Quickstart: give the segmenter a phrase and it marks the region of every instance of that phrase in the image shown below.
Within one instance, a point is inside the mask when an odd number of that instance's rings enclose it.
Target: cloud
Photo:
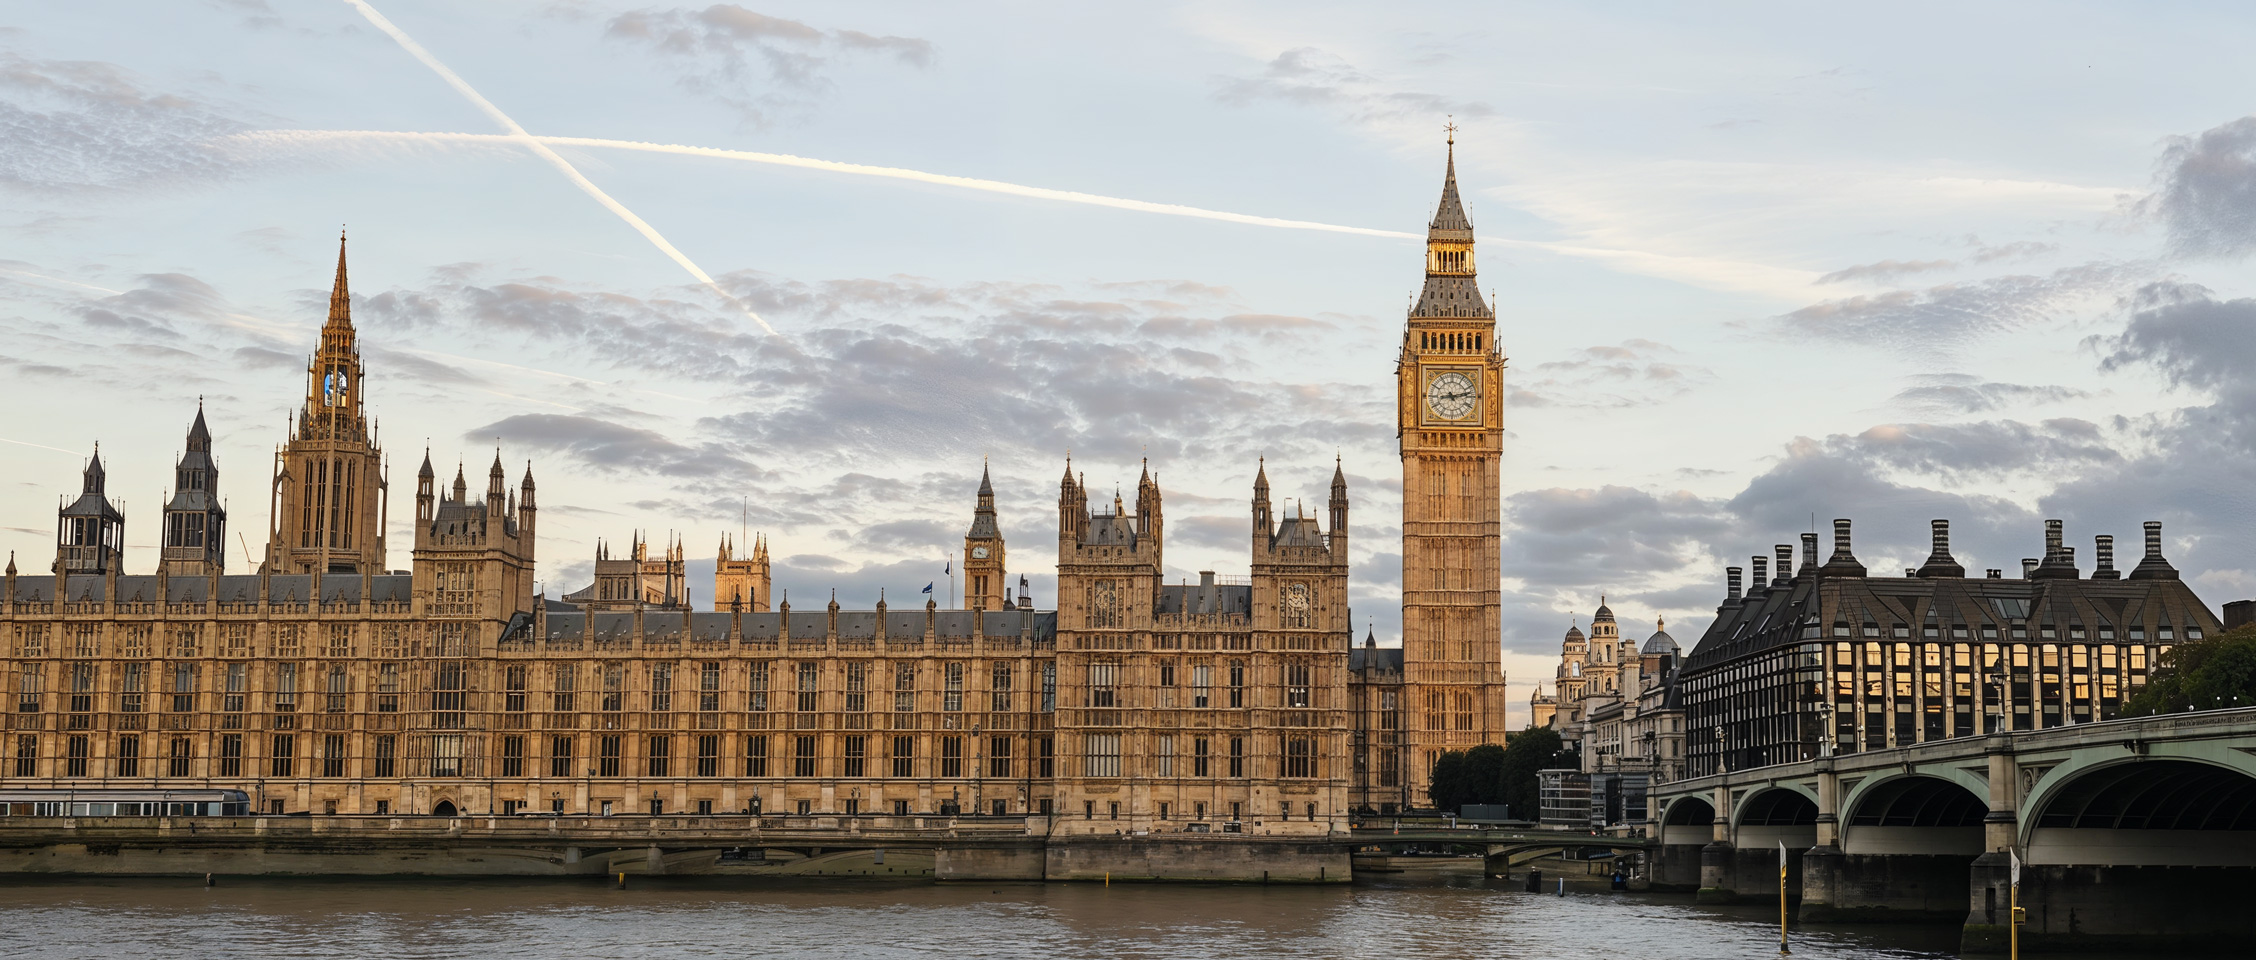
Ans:
[[[1479,117],[1494,115],[1494,109],[1483,102],[1462,100],[1438,94],[1394,89],[1378,78],[1364,73],[1337,55],[1315,47],[1299,47],[1283,51],[1255,76],[1215,77],[1216,99],[1239,107],[1266,100],[1335,110],[1358,122],[1440,114]]]
[[[776,121],[781,113],[805,108],[831,84],[824,73],[839,55],[876,55],[919,69],[929,67],[937,57],[934,45],[920,38],[871,34],[854,30],[824,30],[803,22],[759,13],[734,4],[716,4],[699,10],[686,8],[636,10],[621,14],[607,23],[606,37],[643,46],[660,55],[674,68],[684,88],[715,98],[738,110],[746,122],[760,127]]]
[[[2100,342],[2112,348],[2103,361],[2104,369],[2118,369],[2134,363],[2152,366],[2167,375],[2173,383],[2207,389],[2236,389],[2246,385],[2256,354],[2256,299],[2216,300],[2208,289],[2192,284],[2165,282],[2142,287],[2132,300],[2134,312],[2121,335]]]
[[[1890,401],[1923,412],[1939,414],[1970,414],[1988,412],[2014,405],[2039,405],[2085,398],[2092,395],[2089,391],[2057,385],[2031,385],[1981,381],[1978,377],[1962,374],[1936,374],[1915,378],[1919,384],[1899,392]]]
[[[1794,332],[1855,343],[1922,351],[1962,344],[1991,334],[2028,327],[2113,302],[2124,286],[2153,275],[2152,263],[2101,261],[2066,267],[2045,275],[2013,275],[1824,301],[1786,314],[1779,319]]]
[[[2055,252],[2060,249],[2057,244],[2034,241],[2017,241],[2010,243],[1993,246],[1976,243],[1976,251],[1967,258],[1970,263],[1980,264],[2008,260],[2027,259]]]
[[[366,299],[358,312],[372,329],[474,335],[502,350],[542,350],[575,369],[607,369],[623,376],[685,377],[736,392],[735,402],[698,420],[699,435],[742,451],[786,449],[836,463],[961,451],[1077,451],[1097,457],[1200,455],[1221,448],[1314,451],[1341,439],[1333,420],[1354,423],[1367,440],[1386,433],[1377,399],[1342,384],[1281,382],[1232,359],[1333,324],[1312,318],[1244,314],[1232,309],[1227,292],[1157,282],[1078,294],[1045,285],[977,283],[948,286],[906,277],[801,283],[742,272],[722,278],[733,296],[799,323],[806,331],[791,344],[773,343],[696,302],[573,289],[551,279],[463,282],[444,279],[422,289],[384,291]]]
[[[2237,257],[2256,247],[2256,116],[2239,118],[2190,137],[2171,137],[2158,162],[2158,189],[2135,205],[2138,211],[2161,221],[2173,252],[2187,257]]]
[[[239,173],[246,161],[211,143],[213,138],[244,131],[246,124],[196,97],[153,91],[143,79],[115,64],[87,61],[38,60],[0,52],[0,185],[41,193],[126,190],[223,179]]]
[[[1562,355],[1566,358],[1535,364],[1526,379],[1515,378],[1508,403],[1515,407],[1562,407],[1625,408],[1652,405],[1681,395],[1716,378],[1709,368],[1673,361],[1678,351],[1664,344],[1639,338],[1612,345],[1593,346]]]
[[[1953,260],[1902,261],[1890,259],[1869,264],[1855,265],[1822,275],[1814,282],[1821,285],[1856,280],[1890,281],[1900,276],[1955,268],[1958,264]]]
[[[710,477],[733,476],[750,479],[760,476],[760,471],[724,448],[713,444],[690,446],[672,440],[654,430],[627,426],[587,416],[548,414],[521,414],[465,431],[462,438],[471,443],[497,438],[506,443],[564,454],[592,467],[613,471],[642,471],[674,477]]]

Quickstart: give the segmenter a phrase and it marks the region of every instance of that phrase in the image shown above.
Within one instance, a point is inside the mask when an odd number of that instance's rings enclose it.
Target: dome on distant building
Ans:
[[[1600,605],[1593,617],[1594,623],[1605,622],[1609,623],[1614,621],[1615,617],[1609,606],[1606,605],[1604,596],[1602,596]]]
[[[1680,654],[1680,647],[1664,629],[1665,621],[1656,619],[1656,632],[1645,641],[1640,651],[1641,655],[1665,654],[1673,656]]]

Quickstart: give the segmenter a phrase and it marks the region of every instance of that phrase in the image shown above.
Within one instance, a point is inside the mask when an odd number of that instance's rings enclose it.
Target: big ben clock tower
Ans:
[[[1429,226],[1424,286],[1408,318],[1398,366],[1398,432],[1403,468],[1403,639],[1409,775],[1413,803],[1426,803],[1432,765],[1440,753],[1503,741],[1506,703],[1500,645],[1500,525],[1501,387],[1505,358],[1495,338],[1495,315],[1477,291],[1473,229],[1463,209],[1454,170],[1454,126],[1450,127],[1447,174],[1438,208]]]

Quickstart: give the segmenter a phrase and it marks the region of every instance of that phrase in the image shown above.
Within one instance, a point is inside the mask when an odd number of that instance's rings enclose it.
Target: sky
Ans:
[[[396,491],[390,562],[406,566],[415,467],[529,463],[541,487],[540,577],[552,595],[586,585],[597,540],[682,537],[701,604],[723,534],[765,534],[779,588],[856,607],[918,593],[961,548],[982,463],[991,465],[1013,566],[1051,603],[1057,481],[1066,468],[1129,494],[1145,457],[1166,491],[1168,578],[1246,572],[1252,475],[1264,462],[1278,497],[1319,511],[1336,458],[1350,481],[1355,632],[1397,642],[1401,473],[1392,431],[1394,364],[1454,121],[1458,170],[1507,356],[1502,638],[1515,712],[1555,668],[1560,635],[1605,600],[1640,640],[1659,620],[1689,649],[1722,597],[1723,569],[1838,516],[1855,520],[1857,556],[1878,574],[1919,564],[1932,518],[1951,519],[1961,562],[2014,573],[2058,517],[2088,569],[2092,535],[2114,534],[2129,566],[2144,519],[2164,522],[2166,553],[2210,605],[2256,595],[2256,445],[2256,83],[2256,13],[2234,4],[1569,5],[1158,3],[1135,5],[744,2],[739,4],[209,0],[205,2],[15,5],[0,13],[0,404],[0,544],[28,571],[52,562],[53,514],[97,440],[127,520],[128,570],[152,569],[171,462],[202,398],[245,571],[268,521],[263,489],[324,315],[339,226],[349,230],[354,313]]]

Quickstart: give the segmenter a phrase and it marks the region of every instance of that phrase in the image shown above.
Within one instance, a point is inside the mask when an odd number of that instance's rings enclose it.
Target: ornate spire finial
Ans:
[[[1454,133],[1458,130],[1458,126],[1453,122],[1453,115],[1448,115],[1448,120],[1445,124],[1445,132],[1447,136],[1447,144],[1453,147],[1454,141]]]

